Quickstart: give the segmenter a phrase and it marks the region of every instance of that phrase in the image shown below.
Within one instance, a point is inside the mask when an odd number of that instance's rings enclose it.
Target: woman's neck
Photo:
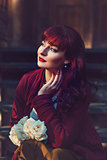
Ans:
[[[55,78],[55,76],[57,72],[58,71],[53,70],[55,71],[51,70],[45,69],[45,77],[46,83],[49,81],[52,75],[53,72],[54,76]]]

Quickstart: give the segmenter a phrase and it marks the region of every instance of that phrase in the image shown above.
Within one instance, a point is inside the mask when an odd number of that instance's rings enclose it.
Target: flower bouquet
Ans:
[[[31,117],[29,119],[28,116],[26,116],[24,117],[23,118],[19,120],[19,122],[12,127],[10,133],[9,137],[14,144],[20,146],[21,142],[25,140],[32,139],[34,139],[38,141],[42,141],[47,139],[48,137],[46,133],[47,129],[44,123],[44,121],[36,120]]]

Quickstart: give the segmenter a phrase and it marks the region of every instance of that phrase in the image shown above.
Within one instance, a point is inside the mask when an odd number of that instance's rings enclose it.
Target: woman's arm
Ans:
[[[87,115],[87,110],[90,100],[91,93],[90,92],[89,85],[87,85],[87,97],[85,100],[85,101],[80,100],[75,106],[73,111],[67,115],[66,116],[64,120],[62,121],[59,116],[58,117],[55,109],[54,109],[52,100],[51,99],[50,95],[40,95],[35,97],[32,102],[33,107],[35,108],[38,114],[38,116],[41,121],[45,121],[45,123],[48,129],[48,133],[50,140],[51,138],[51,142],[54,148],[55,147],[61,147],[63,148],[68,147],[72,144],[71,143],[73,144],[76,139],[78,138],[80,131],[82,128],[83,123],[85,123],[85,119]],[[63,116],[62,117],[63,119]]]
[[[11,127],[15,124],[23,117],[25,104],[26,104],[25,101],[26,89],[27,77],[28,77],[26,73],[21,79],[16,89],[15,96],[12,109],[10,120],[9,124]]]

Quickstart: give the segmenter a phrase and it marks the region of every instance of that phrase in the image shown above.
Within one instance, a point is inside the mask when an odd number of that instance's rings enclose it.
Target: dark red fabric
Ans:
[[[12,157],[12,160],[17,160],[17,155],[14,153]]]
[[[72,107],[71,111],[67,112],[68,113],[64,112],[63,113],[59,102],[56,111],[53,106],[53,103],[51,99],[51,95],[41,95],[39,96],[37,95],[38,91],[42,86],[45,78],[44,73],[45,73],[44,69],[38,69],[40,70],[33,71],[24,75],[20,81],[16,91],[15,99],[13,105],[12,112],[10,120],[10,125],[12,126],[19,121],[19,119],[23,117],[24,116],[29,115],[33,107],[34,108],[35,108],[38,114],[38,116],[41,121],[45,121],[45,125],[47,126],[48,142],[50,144],[54,147],[56,148],[60,147],[61,148],[70,148],[77,153],[81,155],[84,159],[85,160],[104,160],[105,155],[103,147],[102,147],[100,138],[91,123],[88,114],[88,107],[90,102],[91,96],[91,92],[89,84],[87,82],[87,95],[85,100],[78,100],[78,102],[73,106]],[[63,89],[63,84],[62,87]]]

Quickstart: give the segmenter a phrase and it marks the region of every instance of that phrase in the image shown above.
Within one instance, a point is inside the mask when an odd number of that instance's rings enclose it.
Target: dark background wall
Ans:
[[[0,13],[0,29],[4,30],[4,36],[0,32],[0,36],[1,46],[4,47],[29,47],[38,46],[41,40],[41,35],[44,30],[48,27],[55,24],[63,24],[71,26],[77,30],[82,36],[85,42],[86,49],[87,48],[106,48],[107,44],[107,10],[107,0],[52,0],[18,0],[4,0],[4,4],[2,4],[3,0],[0,1],[2,8],[1,6]],[[8,3],[7,8],[6,10],[6,7],[3,11],[3,5]],[[6,38],[3,39],[3,37],[6,37]]]

